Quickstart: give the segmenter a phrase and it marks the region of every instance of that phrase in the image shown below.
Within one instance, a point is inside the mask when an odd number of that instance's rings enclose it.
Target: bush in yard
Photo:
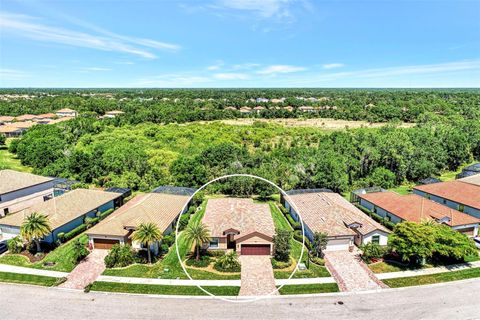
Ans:
[[[392,233],[389,237],[389,247],[391,251],[399,255],[403,261],[406,261],[413,264],[417,264],[419,263],[424,264],[426,259],[431,257],[433,254],[433,248],[435,240],[435,235],[432,228],[430,226],[406,221],[396,225]]]
[[[0,134],[0,145],[4,145],[6,140],[6,138],[4,134]]]
[[[284,262],[288,262],[288,261],[290,257],[290,249],[291,249],[290,245],[291,231],[281,229],[277,229],[276,231],[276,235],[273,237],[274,247],[275,248],[274,257],[276,260]]]
[[[76,239],[73,244],[72,250],[73,252],[73,259],[75,264],[79,262],[85,258],[89,253],[88,249],[85,246],[85,245],[80,242],[80,239]]]
[[[85,224],[81,224],[81,225],[70,231],[66,233],[65,234],[65,241],[67,241],[73,238],[79,234],[83,232],[87,229],[87,225]]]
[[[205,198],[205,195],[203,191],[200,191],[195,194],[192,200],[192,206],[198,207],[199,206],[202,204]]]
[[[287,219],[291,225],[294,230],[302,230],[302,228],[300,222],[295,221],[290,214],[288,214],[286,215]]]
[[[455,261],[465,261],[465,258],[469,256],[478,256],[478,250],[476,247],[474,242],[465,235],[452,229],[448,226],[441,224],[437,224],[429,226],[434,229],[435,240],[433,248],[433,257],[440,261],[450,262],[450,260]]]
[[[225,255],[226,254],[225,251],[221,250],[208,250],[207,253],[207,255],[214,257],[220,257]]]
[[[212,260],[209,256],[205,255],[201,257],[198,261],[196,260],[194,255],[192,255],[187,259],[186,263],[188,266],[201,267],[207,267],[212,261]]]
[[[134,263],[135,259],[135,254],[133,250],[130,245],[126,245],[114,244],[111,249],[107,256],[105,258],[105,264],[107,268],[124,267]]]
[[[23,242],[21,238],[17,236],[7,241],[7,247],[9,252],[12,253],[19,253],[22,251],[23,247]]]
[[[289,259],[287,262],[279,261],[274,258],[272,258],[271,261],[273,269],[284,269],[290,267],[292,263],[292,259]]]
[[[371,263],[373,259],[380,259],[384,256],[386,252],[385,248],[376,243],[368,242],[370,243],[360,245],[360,248],[363,252],[361,256],[362,260],[366,262],[367,263]]]
[[[168,246],[168,247],[172,246],[175,242],[175,235],[173,232],[163,237],[162,242],[162,244],[164,244]]]
[[[103,212],[98,214],[99,219],[101,220],[105,218],[113,212],[115,210],[112,208],[110,209],[109,209]]]
[[[190,218],[190,214],[182,214],[180,218],[179,225],[179,231],[180,231],[184,230],[187,226]]]
[[[315,232],[314,235],[313,241],[311,244],[311,251],[312,255],[318,257],[322,257],[323,255],[323,251],[326,249],[328,241],[328,236],[326,233],[320,232]]]
[[[57,237],[58,239],[61,243],[65,242],[65,233],[63,232],[61,232],[57,234]]]
[[[214,269],[218,271],[225,272],[240,272],[241,268],[241,266],[236,252],[232,251],[218,258],[214,265]]]
[[[86,217],[84,221],[85,225],[86,223],[87,228],[89,228],[93,226],[94,225],[99,222],[100,218],[98,217],[93,218],[91,217]]]
[[[159,254],[162,255],[166,254],[166,252],[167,254],[169,250],[169,246],[166,244],[162,243],[160,246],[160,250]]]
[[[310,261],[315,264],[320,266],[324,266],[325,262],[324,259],[314,256],[310,256]]]

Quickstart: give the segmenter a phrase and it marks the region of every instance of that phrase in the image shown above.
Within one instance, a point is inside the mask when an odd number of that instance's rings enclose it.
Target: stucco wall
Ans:
[[[38,185],[23,189],[0,195],[1,200],[0,203],[0,217],[4,215],[4,209],[8,209],[9,213],[16,212],[31,206],[36,203],[44,201],[43,198],[44,196],[48,196],[53,194],[53,182],[46,182]]]
[[[375,231],[371,233],[364,236],[363,239],[362,243],[365,244],[369,243],[372,241],[372,237],[377,235],[380,237],[379,241],[380,239],[379,245],[380,245],[384,246],[388,244],[388,234],[379,231]]]

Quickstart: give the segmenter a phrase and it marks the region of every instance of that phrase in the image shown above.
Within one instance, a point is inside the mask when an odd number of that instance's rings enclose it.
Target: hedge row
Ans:
[[[88,228],[93,226],[105,218],[113,212],[115,210],[112,208],[98,214],[97,217],[92,218],[88,217],[85,218],[85,222],[74,229],[70,231],[65,233],[61,232],[57,236],[60,241],[61,242],[65,242],[73,238],[83,232],[87,230]]]
[[[392,231],[395,226],[395,224],[390,221],[385,220],[384,218],[377,214],[367,209],[360,205],[356,204],[356,207],[360,209],[363,212],[378,222],[386,227]]]

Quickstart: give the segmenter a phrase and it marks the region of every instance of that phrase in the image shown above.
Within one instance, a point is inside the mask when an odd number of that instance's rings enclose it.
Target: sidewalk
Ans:
[[[15,266],[10,265],[0,264],[0,272],[6,272],[22,274],[37,275],[41,276],[56,277],[56,278],[67,277],[69,273],[63,272],[54,271],[39,269]]]
[[[446,266],[430,268],[414,270],[403,271],[386,273],[379,273],[375,274],[377,278],[382,279],[388,279],[406,277],[411,277],[415,276],[428,275],[453,271],[457,271],[471,268],[475,268],[480,267],[480,261],[474,261],[474,262],[458,264]]]

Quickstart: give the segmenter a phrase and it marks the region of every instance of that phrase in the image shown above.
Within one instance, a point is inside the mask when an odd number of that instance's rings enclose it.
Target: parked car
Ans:
[[[0,254],[1,254],[5,252],[8,250],[7,246],[7,242],[5,241],[1,242],[0,243]]]
[[[476,247],[480,249],[480,237],[476,236],[478,237],[474,237],[473,239],[475,243]]]

